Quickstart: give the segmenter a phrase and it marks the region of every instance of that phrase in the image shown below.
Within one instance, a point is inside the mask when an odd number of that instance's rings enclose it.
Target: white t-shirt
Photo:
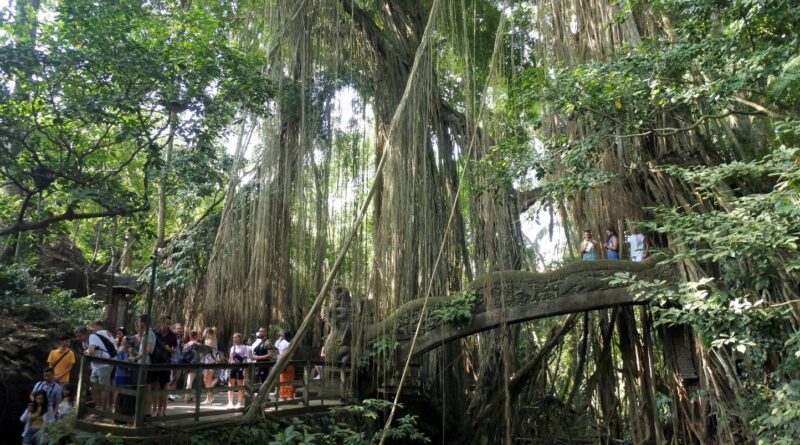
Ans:
[[[627,240],[630,245],[631,251],[631,261],[639,262],[644,260],[645,251],[644,250],[644,246],[645,236],[640,233],[636,234],[631,234],[627,236]]]
[[[286,339],[281,338],[276,342],[275,346],[278,350],[278,357],[279,359],[288,348],[290,344],[291,343],[285,340]]]
[[[107,352],[106,347],[102,340],[98,336],[103,335],[110,343],[114,344],[114,339],[108,331],[102,330],[88,335],[88,347],[94,346],[94,351],[91,356],[95,357],[108,359],[112,356]],[[91,362],[91,367],[96,370],[99,369],[104,368],[111,365],[103,363]]]
[[[150,364],[150,354],[144,352],[145,342],[145,338],[143,337],[139,345],[139,353],[142,357],[139,361],[139,363],[144,364]],[[153,351],[156,341],[156,337],[154,331],[150,329],[147,334],[147,344],[148,350]]]
[[[56,415],[59,419],[71,411],[73,407],[68,400],[62,400],[58,406]]]

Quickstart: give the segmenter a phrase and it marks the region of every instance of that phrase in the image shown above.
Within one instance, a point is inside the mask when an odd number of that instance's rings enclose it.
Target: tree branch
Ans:
[[[671,136],[681,132],[689,131],[699,126],[705,121],[709,119],[721,119],[733,115],[757,115],[766,114],[771,117],[781,117],[781,116],[762,107],[763,109],[756,108],[761,106],[757,104],[749,103],[760,111],[753,112],[734,110],[729,109],[721,113],[702,115],[690,125],[683,127],[672,127],[656,128],[640,133],[621,135],[613,135],[612,137],[621,139],[626,138],[643,137],[641,136],[653,135],[661,137]],[[735,98],[735,100],[740,101],[745,99]]]
[[[74,208],[78,203],[72,203],[64,213],[46,218],[38,221],[26,223],[20,221],[9,227],[0,230],[0,236],[13,235],[23,232],[41,229],[58,222],[107,217],[125,215],[129,215],[149,210],[149,203],[136,208],[109,209],[105,211],[98,212],[76,213]]]
[[[540,201],[544,194],[543,187],[537,187],[531,190],[523,191],[519,191],[515,190],[514,194],[515,196],[519,213],[523,213],[539,201]]]
[[[784,116],[765,107],[759,104],[737,96],[733,96],[733,100],[739,103],[752,108],[773,118],[783,118]]]

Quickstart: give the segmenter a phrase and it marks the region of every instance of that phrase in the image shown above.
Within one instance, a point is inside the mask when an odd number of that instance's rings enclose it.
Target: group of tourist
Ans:
[[[76,396],[76,388],[70,381],[70,374],[76,361],[75,353],[70,349],[70,336],[66,335],[59,337],[59,346],[50,352],[47,359],[47,365],[42,374],[42,380],[35,383],[29,395],[28,405],[19,420],[25,424],[22,436],[22,445],[31,445],[36,443],[35,435],[44,425],[62,418],[74,408]]]
[[[232,335],[230,348],[227,354],[219,349],[216,327],[206,327],[201,334],[193,330],[185,338],[183,326],[179,323],[173,324],[170,316],[163,316],[157,326],[149,331],[146,340],[144,334],[145,326],[149,320],[145,314],[139,317],[139,327],[137,335],[132,337],[124,337],[124,331],[118,331],[118,339],[128,339],[120,344],[128,343],[129,354],[123,358],[128,361],[146,364],[180,363],[187,361],[187,356],[194,357],[189,361],[197,361],[204,364],[216,364],[220,363],[237,364],[275,360],[288,348],[291,335],[290,331],[282,331],[274,347],[270,341],[265,327],[260,328],[253,345],[244,345],[242,334],[237,332]],[[174,400],[174,396],[168,396],[168,392],[180,386],[189,391],[193,388],[198,377],[195,372],[171,371],[149,371],[147,375],[148,392],[145,406],[151,407],[153,415],[165,416],[168,400]],[[214,403],[214,388],[224,383],[229,387],[227,408],[236,409],[244,406],[244,388],[247,383],[248,377],[246,369],[243,367],[227,369],[207,369],[202,372],[200,385],[206,390],[206,399],[200,404],[209,405]],[[259,384],[265,375],[265,368],[258,368],[259,372],[254,377]],[[280,394],[283,399],[292,398],[294,392],[292,387],[290,395],[288,390]],[[282,375],[291,374],[289,379],[294,380],[293,369],[286,369]],[[184,397],[186,403],[194,401],[191,395],[188,391]],[[126,375],[126,382],[116,381],[117,385],[126,384],[131,377]],[[166,350],[166,357],[160,359],[164,354],[160,349]],[[195,348],[194,345],[203,345],[205,348]]]
[[[244,344],[242,333],[234,333],[227,353],[218,349],[217,328],[206,327],[201,334],[193,330],[185,338],[183,325],[172,321],[170,316],[164,316],[145,333],[146,327],[150,322],[148,315],[140,315],[135,333],[131,336],[125,327],[119,327],[114,335],[106,329],[102,321],[96,321],[87,327],[79,327],[74,332],[75,340],[79,341],[85,355],[110,361],[91,360],[89,381],[93,400],[98,411],[109,411],[118,395],[114,388],[132,387],[137,381],[134,364],[174,364],[191,362],[206,364],[228,363],[233,365],[277,360],[290,346],[293,334],[287,330],[281,331],[274,344],[270,339],[266,327],[260,327],[251,345]],[[58,348],[50,352],[43,374],[43,380],[35,384],[29,396],[29,404],[20,419],[25,425],[22,445],[35,444],[35,434],[47,423],[60,419],[75,407],[76,389],[70,382],[70,375],[76,362],[76,355],[70,348],[71,336],[60,336]],[[152,370],[146,374],[145,416],[165,416],[168,402],[176,398],[168,393],[180,387],[186,387],[185,402],[194,401],[189,391],[198,383],[207,391],[204,405],[214,404],[214,387],[226,383],[229,388],[227,409],[244,407],[244,388],[249,378],[247,366],[226,370],[220,369],[207,369],[202,372],[201,381],[196,383],[196,372]],[[280,375],[280,385],[277,396],[282,400],[294,399],[294,369],[290,364]],[[256,383],[262,383],[266,377],[267,367],[256,367],[253,378]]]
[[[620,241],[615,229],[610,227],[606,229],[606,238],[605,243],[601,246],[592,236],[591,230],[586,229],[583,233],[583,239],[580,245],[580,253],[582,261],[593,261],[601,258],[601,250],[606,252],[606,258],[610,260],[620,260]],[[624,232],[625,241],[630,247],[630,260],[636,262],[644,261],[648,254],[649,243],[644,234],[640,233],[638,229],[635,225],[631,225],[631,233]]]

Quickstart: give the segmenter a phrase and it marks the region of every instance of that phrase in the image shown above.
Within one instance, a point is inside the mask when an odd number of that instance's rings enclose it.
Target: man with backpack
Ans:
[[[76,339],[83,342],[84,350],[85,355],[98,358],[111,359],[116,356],[116,349],[113,343],[113,338],[111,333],[104,329],[104,323],[99,320],[92,323],[89,329],[82,327],[75,330]],[[90,382],[94,385],[110,385],[113,366],[110,364],[91,361],[91,369]],[[108,389],[100,387],[93,387],[92,392],[97,410],[107,411],[109,407]]]
[[[274,361],[274,347],[271,342],[266,327],[261,326],[256,334],[256,339],[251,346],[253,352],[252,359],[257,362]],[[268,372],[268,367],[258,367],[256,372],[255,381],[260,384],[266,379]]]
[[[35,384],[30,394],[29,398],[32,403],[34,400],[34,394],[39,391],[43,391],[46,393],[48,405],[52,407],[54,411],[61,401],[62,395],[62,387],[55,379],[53,370],[50,366],[43,370],[43,379]]]

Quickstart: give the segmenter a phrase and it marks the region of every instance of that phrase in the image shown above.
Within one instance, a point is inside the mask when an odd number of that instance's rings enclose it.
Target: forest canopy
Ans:
[[[669,282],[622,274],[602,279],[631,289],[644,303],[502,326],[438,348],[423,357],[421,386],[436,406],[435,424],[444,443],[513,443],[517,440],[658,443],[792,443],[800,434],[800,55],[800,3],[781,0],[528,1],[452,0],[155,1],[17,0],[1,12],[0,37],[0,260],[6,270],[29,270],[41,289],[41,247],[65,241],[87,254],[87,269],[141,273],[158,247],[155,310],[179,315],[191,327],[218,326],[224,335],[265,325],[298,327],[330,280],[353,295],[354,331],[388,319],[412,299],[452,295],[455,303],[438,315],[452,324],[469,320],[476,306],[500,307],[515,295],[478,295],[469,289],[475,279],[496,271],[552,271],[578,260],[586,231],[604,246],[616,233],[625,260],[630,258],[625,236],[636,227],[646,236],[650,252],[677,271]],[[370,346],[354,335],[351,361],[380,373],[393,366],[393,332]],[[318,321],[302,343],[309,348],[322,346],[326,325]]]
[[[224,21],[232,12],[223,6],[210,9],[164,4],[162,8],[142,8],[139,2],[113,2],[102,7],[91,1],[65,1],[52,4],[52,20],[39,21],[31,3],[19,2],[12,20],[5,21],[2,59],[2,149],[0,153],[6,193],[1,212],[5,221],[0,234],[11,235],[42,229],[57,232],[51,225],[66,221],[123,216],[133,218],[150,209],[151,183],[164,178],[171,163],[171,146],[177,138],[183,150],[175,159],[178,168],[191,161],[198,170],[184,177],[180,188],[191,188],[192,175],[200,198],[212,194],[214,188],[205,174],[218,177],[217,188],[221,187],[226,155],[219,143],[235,124],[238,112],[264,113],[271,93],[270,80],[257,75],[264,59],[237,49],[225,34]]]

